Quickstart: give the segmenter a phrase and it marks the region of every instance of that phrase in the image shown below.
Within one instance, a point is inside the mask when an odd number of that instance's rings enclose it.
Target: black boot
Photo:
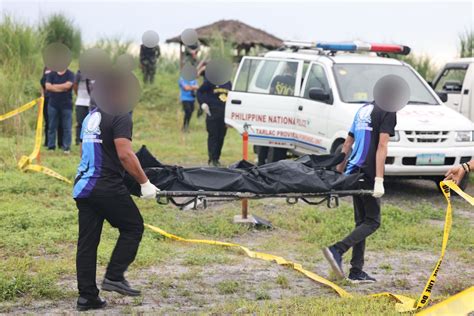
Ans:
[[[103,300],[99,297],[97,297],[93,299],[88,299],[83,297],[79,297],[77,301],[77,310],[80,311],[85,311],[93,309],[100,309],[105,308],[107,304],[105,300]]]
[[[141,291],[131,288],[130,285],[127,280],[117,281],[113,281],[106,278],[104,278],[104,280],[102,284],[102,290],[107,291],[114,291],[123,295],[130,296],[139,296],[141,295]]]

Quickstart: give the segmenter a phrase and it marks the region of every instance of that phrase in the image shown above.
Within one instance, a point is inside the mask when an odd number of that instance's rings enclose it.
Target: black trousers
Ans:
[[[182,101],[183,108],[184,114],[183,129],[187,129],[189,126],[190,120],[192,116],[192,114],[194,110],[194,101]]]
[[[211,161],[215,160],[219,160],[224,142],[225,137],[227,130],[227,128],[225,124],[224,117],[220,118],[209,118],[209,116],[206,120],[206,126],[208,134],[208,152],[209,160]]]
[[[346,252],[350,248],[352,248],[352,254],[351,265],[353,270],[362,270],[364,265],[365,244],[366,238],[376,231],[379,227],[381,223],[380,201],[381,200],[370,195],[355,195],[353,197],[355,229],[341,241],[337,242],[334,246],[342,253]],[[362,186],[362,189],[373,189],[373,181],[367,179]]]
[[[80,143],[80,135],[82,127],[82,124],[86,116],[88,115],[89,111],[89,107],[87,106],[77,106],[75,107],[76,113],[76,130],[75,141],[76,145]]]
[[[100,240],[104,219],[108,221],[112,226],[119,229],[120,234],[108,265],[106,272],[105,277],[109,279],[119,281],[124,279],[124,274],[130,264],[134,261],[144,229],[142,216],[134,202],[130,196],[126,195],[122,196],[85,198],[75,200],[79,211],[79,234],[77,248],[76,264],[79,295],[86,298],[93,298],[98,296],[99,291],[96,284],[96,272],[97,250]]]
[[[143,76],[144,83],[153,83],[155,78],[156,66],[156,64],[146,63],[147,64],[142,64],[142,68]]]

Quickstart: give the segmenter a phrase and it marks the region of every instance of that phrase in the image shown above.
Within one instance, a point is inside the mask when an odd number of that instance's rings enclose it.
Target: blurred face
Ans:
[[[121,115],[129,112],[133,110],[133,106],[138,102],[139,94],[139,84],[137,79],[131,72],[117,71],[113,71],[99,78],[94,82],[93,96],[99,108],[105,112],[112,115]]]

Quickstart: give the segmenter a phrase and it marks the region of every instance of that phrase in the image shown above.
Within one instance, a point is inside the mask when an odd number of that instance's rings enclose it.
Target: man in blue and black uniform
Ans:
[[[114,115],[106,113],[99,108],[95,108],[85,118],[81,129],[82,157],[74,185],[73,194],[79,213],[79,231],[76,262],[79,297],[77,304],[77,310],[104,308],[107,303],[98,296],[99,292],[96,283],[96,270],[97,252],[104,220],[108,221],[111,225],[119,230],[120,234],[105,274],[102,289],[108,291],[115,291],[124,295],[139,296],[141,291],[131,288],[124,276],[125,271],[135,258],[144,228],[142,217],[123,182],[123,178],[125,170],[141,184],[141,190],[142,198],[155,198],[158,190],[148,179],[132,149],[131,143],[132,135],[132,122],[131,115],[127,113]]]
[[[373,189],[373,195],[359,195],[353,196],[354,214],[356,227],[347,237],[329,247],[323,249],[324,254],[338,278],[344,278],[344,272],[342,268],[342,256],[348,249],[352,247],[352,254],[351,267],[348,279],[353,282],[375,282],[376,280],[363,271],[365,246],[365,239],[377,230],[381,223],[380,198],[384,193],[383,181],[385,161],[387,154],[388,139],[395,134],[396,112],[386,112],[374,103],[369,103],[361,107],[356,114],[353,123],[341,151],[347,155],[353,149],[349,159],[345,159],[337,168],[338,172],[343,172],[346,166],[345,174],[364,173],[362,189]]]
[[[206,124],[208,135],[208,155],[209,157],[208,164],[216,167],[220,166],[220,157],[227,129],[225,122],[225,104],[227,99],[228,91],[232,88],[230,80],[222,85],[215,85],[205,78],[202,84],[197,91],[197,98],[203,110],[207,113]]]

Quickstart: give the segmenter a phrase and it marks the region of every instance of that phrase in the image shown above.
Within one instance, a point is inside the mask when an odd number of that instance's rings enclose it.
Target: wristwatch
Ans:
[[[461,165],[465,171],[467,173],[471,172],[471,167],[467,161],[466,163],[462,163]]]

